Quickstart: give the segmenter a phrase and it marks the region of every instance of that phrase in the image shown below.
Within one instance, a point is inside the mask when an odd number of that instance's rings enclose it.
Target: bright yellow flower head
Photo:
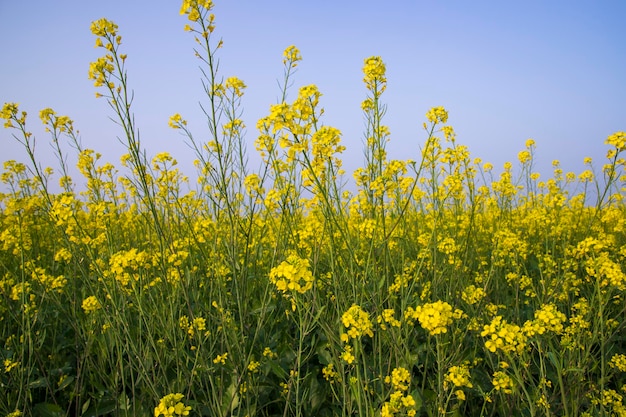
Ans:
[[[109,36],[116,37],[118,28],[117,24],[104,18],[102,18],[92,22],[90,28],[91,32],[95,35],[101,37]]]
[[[363,80],[368,88],[369,90],[374,89],[375,84],[379,83],[384,85],[386,82],[386,67],[380,56],[372,56],[364,60],[364,68],[363,66],[364,79]]]
[[[299,50],[296,46],[292,45],[285,49],[283,55],[284,57],[283,62],[285,65],[289,64],[292,68],[297,66],[297,62],[301,61],[302,57]]]
[[[294,291],[302,294],[311,289],[313,285],[313,276],[310,270],[310,265],[308,259],[304,259],[300,258],[296,255],[290,255],[285,262],[271,269],[269,276],[270,280],[276,287],[280,291],[284,293]]]
[[[432,123],[446,123],[448,118],[448,114],[444,107],[440,106],[438,107],[434,107],[429,110],[426,115],[427,119]]]
[[[178,393],[176,394],[169,394],[164,397],[160,400],[159,404],[154,410],[154,416],[157,417],[162,416],[166,417],[185,416],[189,415],[189,411],[191,410],[191,406],[185,406],[182,400],[184,398],[183,394]]]
[[[452,323],[454,318],[460,318],[464,312],[458,309],[453,311],[452,306],[446,302],[438,301],[432,303],[428,303],[419,306],[414,309],[410,306],[405,313],[405,318],[409,320],[419,320],[421,327],[426,330],[432,335],[435,335],[447,332],[447,327]]]
[[[369,314],[357,305],[352,305],[342,316],[342,323],[347,330],[346,334],[342,335],[342,339],[347,342],[350,338],[355,339],[364,335],[373,336],[372,328],[372,324],[370,320]]]
[[[606,139],[605,144],[611,145],[616,147],[615,148],[619,151],[626,149],[626,132],[621,131],[612,134]]]
[[[101,308],[100,304],[98,300],[95,296],[88,296],[82,303],[82,307],[85,312],[86,313],[90,313],[96,311]]]

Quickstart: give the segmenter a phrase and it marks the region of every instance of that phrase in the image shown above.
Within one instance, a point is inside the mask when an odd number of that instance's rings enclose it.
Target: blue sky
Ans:
[[[446,106],[460,143],[468,145],[473,156],[498,165],[515,159],[528,137],[537,141],[537,166],[546,179],[552,159],[560,159],[565,170],[583,171],[582,158],[591,155],[600,167],[606,151],[604,139],[613,132],[626,129],[626,24],[626,1],[571,0],[567,1],[376,1],[218,0],[215,5],[216,35],[225,41],[219,56],[222,76],[239,76],[248,86],[243,100],[252,168],[258,163],[252,145],[257,134],[255,124],[278,98],[277,80],[282,77],[282,50],[293,43],[300,49],[304,59],[296,75],[293,94],[300,85],[316,84],[322,93],[321,105],[326,109],[324,123],[341,129],[345,146],[344,163],[349,172],[361,165],[364,120],[359,106],[366,94],[361,71],[364,58],[379,54],[387,64],[388,86],[383,98],[389,109],[385,120],[391,131],[390,158],[416,158],[426,136],[421,127],[430,106]],[[89,30],[90,22],[103,16],[116,22],[123,37],[123,52],[128,54],[129,83],[135,94],[134,110],[142,141],[150,154],[168,150],[180,161],[183,172],[193,176],[192,157],[179,133],[167,127],[168,117],[178,111],[188,120],[197,138],[206,132],[198,102],[203,100],[198,59],[193,56],[193,37],[182,30],[187,18],[179,15],[180,1],[163,0],[111,0],[104,2],[71,0],[17,2],[0,0],[0,37],[3,41],[0,87],[0,102],[18,102],[30,115],[30,128],[38,138],[38,152],[43,162],[55,166],[37,112],[47,106],[74,119],[84,146],[102,152],[104,160],[117,164],[123,149],[116,138],[121,134],[104,99],[95,99],[95,89],[87,76],[89,63],[102,54]],[[2,159],[25,160],[25,154],[7,130],[1,129]]]

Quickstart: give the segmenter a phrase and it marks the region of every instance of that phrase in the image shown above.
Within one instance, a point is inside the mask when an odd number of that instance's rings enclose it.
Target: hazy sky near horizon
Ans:
[[[553,159],[561,160],[565,170],[583,171],[582,158],[592,156],[600,168],[606,152],[605,139],[611,133],[626,130],[626,2],[621,0],[450,1],[377,1],[217,0],[215,5],[216,23],[215,38],[225,40],[219,55],[221,75],[240,77],[248,86],[243,101],[251,168],[259,164],[252,144],[257,136],[256,122],[279,97],[277,82],[283,76],[282,51],[294,43],[303,54],[289,99],[293,99],[301,85],[316,84],[322,93],[323,123],[341,129],[347,150],[342,157],[349,173],[362,164],[364,118],[359,105],[367,94],[362,78],[363,59],[373,55],[381,56],[387,67],[388,86],[383,99],[389,109],[384,121],[390,129],[389,157],[399,159],[417,159],[426,136],[422,128],[428,108],[443,105],[449,112],[449,122],[455,129],[459,143],[468,145],[472,155],[499,166],[507,160],[517,165],[517,155],[529,137],[537,141],[537,166],[545,179]],[[124,149],[117,139],[122,130],[108,118],[113,115],[105,100],[94,98],[97,90],[87,76],[89,64],[102,54],[89,30],[91,21],[105,17],[117,23],[123,39],[121,52],[127,54],[128,81],[135,94],[133,109],[143,144],[151,155],[166,150],[179,160],[183,172],[194,177],[193,156],[179,132],[168,127],[169,116],[181,112],[197,138],[208,138],[199,102],[205,102],[192,34],[182,31],[187,19],[179,14],[180,2],[169,0],[111,0],[104,2],[73,0],[15,2],[0,0],[0,38],[4,40],[0,73],[0,102],[17,102],[29,115],[29,127],[38,140],[37,151],[43,163],[57,167],[37,113],[47,106],[73,119],[85,147],[94,149],[117,166]],[[26,160],[25,152],[6,129],[0,129],[1,160]]]

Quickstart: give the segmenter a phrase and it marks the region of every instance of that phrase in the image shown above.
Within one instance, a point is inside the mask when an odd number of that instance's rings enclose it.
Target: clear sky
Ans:
[[[325,108],[324,122],[343,131],[345,167],[350,171],[361,165],[364,119],[359,105],[366,95],[361,72],[364,58],[379,54],[387,65],[388,87],[383,97],[389,109],[385,120],[392,134],[388,147],[390,158],[416,159],[426,136],[421,127],[427,110],[434,106],[445,106],[460,143],[468,145],[473,156],[498,165],[515,159],[529,137],[537,142],[537,165],[542,172],[549,173],[551,160],[560,159],[565,170],[583,171],[582,159],[588,155],[602,165],[606,149],[604,139],[614,131],[626,130],[626,1],[590,0],[469,1],[401,0],[383,1],[324,0],[216,0],[216,35],[225,41],[219,55],[222,76],[239,76],[248,86],[244,100],[244,115],[253,168],[257,161],[252,144],[257,135],[256,122],[278,98],[277,80],[282,78],[282,50],[294,43],[304,56],[296,75],[293,94],[300,85],[316,84],[322,93],[321,105]],[[102,54],[89,30],[90,22],[103,16],[118,23],[127,59],[129,82],[135,93],[134,111],[142,142],[151,154],[169,150],[189,176],[195,175],[191,156],[179,132],[168,128],[169,115],[179,112],[188,120],[197,138],[206,133],[198,103],[203,100],[198,59],[193,56],[194,38],[183,30],[187,18],[179,15],[180,2],[171,0],[86,0],[20,1],[0,0],[0,37],[3,41],[0,70],[0,102],[18,102],[30,115],[30,128],[38,139],[38,151],[44,163],[56,166],[38,117],[39,110],[49,107],[74,119],[84,146],[97,150],[117,166],[123,150],[116,137],[122,132],[109,118],[112,114],[104,99],[96,99],[93,84],[87,77],[89,63]],[[5,129],[0,129],[0,160],[25,160],[26,155]]]

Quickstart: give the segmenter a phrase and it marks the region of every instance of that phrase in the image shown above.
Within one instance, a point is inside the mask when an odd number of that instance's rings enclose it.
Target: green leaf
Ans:
[[[117,406],[117,401],[113,399],[105,399],[95,404],[85,412],[84,417],[95,417],[105,415],[110,413],[116,410]]]
[[[33,416],[38,417],[60,417],[64,416],[64,414],[59,406],[55,404],[45,403],[38,403],[33,409]]]
[[[47,378],[43,377],[42,377],[30,382],[28,385],[29,388],[38,388],[47,387],[48,385]]]
[[[81,415],[85,415],[89,407],[91,401],[89,400],[91,399],[87,399],[83,405],[82,404],[81,411]]]

